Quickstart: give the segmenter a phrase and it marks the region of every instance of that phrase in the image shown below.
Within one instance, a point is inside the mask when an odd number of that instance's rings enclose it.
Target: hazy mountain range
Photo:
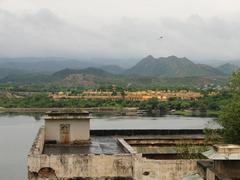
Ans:
[[[239,69],[240,66],[235,65],[230,63],[226,63],[226,64],[221,65],[217,67],[218,69],[219,70],[225,74],[229,75],[233,73],[234,72]]]
[[[189,81],[190,84],[192,80],[203,83],[221,80],[220,81],[227,79],[226,77],[239,68],[238,66],[230,63],[223,64],[217,67],[213,67],[205,64],[197,64],[186,58],[179,58],[174,56],[155,58],[150,55],[141,60],[133,66],[127,69],[124,68],[117,65],[100,65],[96,63],[64,58],[20,58],[8,59],[0,58],[0,83],[8,83],[6,82],[14,83],[59,83],[62,85],[85,85],[90,86],[102,83],[103,84],[116,83],[120,84],[133,83],[144,83],[144,79],[150,79],[154,82],[159,81],[167,83],[166,79],[181,82],[181,78]]]

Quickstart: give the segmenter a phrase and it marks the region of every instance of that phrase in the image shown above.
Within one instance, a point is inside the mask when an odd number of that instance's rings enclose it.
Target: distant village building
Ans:
[[[109,91],[105,92],[101,91],[84,91],[79,95],[70,95],[67,93],[62,92],[51,94],[48,96],[54,99],[101,99],[120,100],[125,99],[123,100],[136,101],[144,101],[152,98],[156,98],[162,101],[166,101],[170,98],[191,99],[193,99],[198,98],[203,96],[200,92],[196,92],[183,90],[177,91],[169,91],[171,90],[165,91],[155,91],[150,90],[146,91],[141,91],[131,92],[125,91],[123,96],[119,91],[116,95],[113,95],[113,93]]]

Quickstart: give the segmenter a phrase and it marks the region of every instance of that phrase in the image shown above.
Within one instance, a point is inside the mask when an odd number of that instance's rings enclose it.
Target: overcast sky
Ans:
[[[139,58],[151,54],[156,57],[174,55],[198,60],[235,59],[240,59],[240,0],[0,0],[0,56],[16,57],[17,56],[49,56],[82,57],[133,58]]]

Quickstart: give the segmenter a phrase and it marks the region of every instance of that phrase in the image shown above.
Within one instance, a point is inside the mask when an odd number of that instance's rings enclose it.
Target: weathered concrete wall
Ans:
[[[125,152],[127,152],[131,154],[135,154],[134,155],[138,153],[131,147],[133,146],[131,146],[122,138],[118,138],[118,142],[119,144]]]
[[[96,130],[97,129],[89,131],[91,132],[89,133],[94,136],[117,136],[115,135],[121,136],[140,136],[145,135],[143,136],[150,135],[154,136],[167,135],[173,135],[184,136],[182,137],[189,135],[187,136],[192,136],[190,139],[197,136],[200,138],[198,139],[203,139],[204,137],[203,129],[163,129],[120,129]],[[130,138],[133,139],[132,137]]]
[[[45,132],[44,134],[45,128],[43,125],[39,130],[37,135],[30,150],[29,155],[39,155],[43,152],[45,137]]]
[[[206,160],[201,160],[197,161],[197,171],[200,176],[204,179],[206,179],[207,175],[207,169],[211,168],[209,169],[213,168],[213,161],[208,159],[204,159]]]
[[[195,144],[197,145],[204,144],[205,146],[206,142],[202,136],[196,138],[192,137],[190,140],[189,136],[186,135],[184,138],[184,136],[176,138],[175,139],[170,137],[169,138],[161,139],[157,137],[147,138],[149,139],[144,138],[130,139],[126,139],[127,143],[129,143],[131,145],[150,145],[148,144],[157,145],[168,145],[185,144]]]
[[[214,168],[217,174],[221,176],[222,175],[224,175],[224,177],[235,179],[236,179],[240,178],[240,160],[215,160],[214,163]]]
[[[134,179],[139,180],[178,180],[182,179],[183,176],[190,174],[197,171],[197,165],[196,160],[151,160],[143,158],[142,158],[135,161],[134,168]]]
[[[63,155],[59,156],[53,155],[49,156],[45,155],[42,155],[38,157],[36,156],[28,158],[29,170],[29,180],[38,180],[44,177],[52,176],[57,179],[67,179],[80,177],[83,179],[96,179],[100,180],[105,179],[121,179],[148,180],[180,180],[184,176],[192,173],[197,171],[196,160],[149,160],[142,157],[138,155],[133,156],[129,155]],[[46,172],[42,170],[51,166],[51,170]]]
[[[207,168],[206,176],[206,180],[216,180],[214,171],[210,168]]]
[[[132,179],[133,175],[132,163],[133,163],[131,155],[87,155],[73,154],[71,155],[36,155],[28,157],[28,163],[29,179],[32,180],[41,179],[43,175],[41,173],[43,168],[51,168],[51,172],[49,175],[55,174],[59,179],[67,179],[80,177],[82,178],[97,179],[95,178],[101,179],[110,178],[119,178]],[[45,178],[47,176],[45,172]]]
[[[87,118],[86,120],[82,119],[83,120],[45,120],[45,139],[48,140],[56,140],[58,143],[60,140],[60,124],[69,124],[70,126],[70,140],[71,142],[78,141],[86,140],[86,141],[90,139],[90,131],[89,133],[90,125],[89,121]]]

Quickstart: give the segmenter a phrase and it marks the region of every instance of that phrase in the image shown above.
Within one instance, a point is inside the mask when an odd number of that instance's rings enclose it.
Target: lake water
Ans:
[[[0,174],[2,179],[7,180],[23,180],[27,179],[27,171],[26,158],[29,150],[40,126],[43,125],[43,117],[39,116],[23,115],[18,115],[0,114]],[[116,116],[109,116],[95,117],[93,116],[91,120],[91,129],[201,129],[207,127],[217,127],[217,125],[212,118],[190,117],[173,116],[157,117],[138,117]]]

